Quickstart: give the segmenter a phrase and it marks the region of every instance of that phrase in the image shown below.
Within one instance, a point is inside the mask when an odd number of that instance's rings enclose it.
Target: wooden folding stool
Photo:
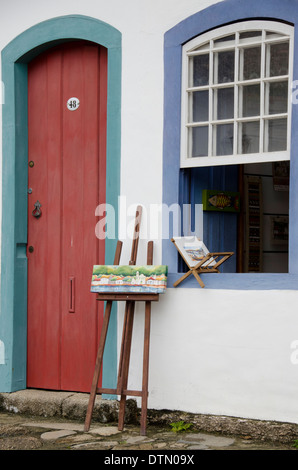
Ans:
[[[177,243],[177,239],[173,238],[171,240],[173,243],[189,269],[186,273],[173,284],[174,287],[178,286],[179,284],[192,274],[196,279],[201,287],[204,288],[205,286],[199,274],[206,273],[219,273],[219,266],[221,265],[235,253],[233,252],[207,252],[201,259],[196,262],[190,262],[185,253],[182,249],[180,244]]]

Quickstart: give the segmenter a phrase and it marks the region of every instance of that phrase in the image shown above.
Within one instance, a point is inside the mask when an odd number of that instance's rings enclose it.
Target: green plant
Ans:
[[[191,428],[192,424],[190,423],[185,423],[184,421],[180,421],[178,422],[170,423],[171,428],[172,426],[172,431],[175,432],[182,432],[187,430]]]
[[[293,448],[294,446],[297,450],[298,448],[298,440],[295,440],[293,444]]]

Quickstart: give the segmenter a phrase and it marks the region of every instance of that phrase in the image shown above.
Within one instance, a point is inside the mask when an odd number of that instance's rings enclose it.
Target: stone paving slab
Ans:
[[[224,447],[228,447],[235,443],[235,439],[227,437],[217,436],[201,433],[194,433],[192,434],[187,434],[179,441],[178,442],[189,444],[194,444],[194,443],[215,448]]]
[[[280,445],[251,439],[245,439],[240,436],[228,436],[212,433],[205,433],[196,431],[190,432],[175,432],[169,431],[169,426],[148,426],[146,436],[140,436],[140,427],[136,425],[127,425],[124,430],[120,432],[115,425],[100,425],[92,426],[88,432],[84,432],[82,423],[78,423],[67,420],[37,419],[25,417],[20,415],[0,412],[0,450],[32,450],[36,449],[49,450],[91,450],[114,451],[116,456],[118,451],[132,452],[137,451],[165,453],[169,451],[176,452],[193,452],[207,450],[294,450],[293,446]]]
[[[65,430],[66,429],[63,429],[59,430],[51,431],[41,434],[40,438],[44,441],[55,441],[60,438],[65,437],[72,436],[70,435],[74,435],[77,433],[75,431]]]
[[[35,416],[48,417],[59,417],[84,421],[86,416],[86,412],[90,396],[90,394],[86,393],[66,392],[30,389],[26,389],[10,393],[0,393],[0,410]],[[119,404],[118,400],[105,399],[100,395],[96,395],[92,416],[92,422],[110,423],[118,420]],[[127,399],[125,413],[125,422],[133,423],[137,414],[137,405],[135,400],[131,399]]]
[[[11,448],[23,449],[23,447],[59,449],[75,449],[134,450],[187,450],[191,451],[202,450],[293,450],[293,442],[298,439],[298,425],[289,423],[277,423],[220,416],[198,415],[166,410],[162,411],[148,410],[147,436],[140,436],[139,413],[134,400],[127,400],[127,412],[125,416],[125,429],[120,432],[117,427],[119,404],[118,400],[105,400],[99,395],[96,400],[89,433],[84,432],[84,422],[90,394],[66,392],[54,392],[29,389],[11,393],[0,393],[0,450]],[[191,431],[173,433],[170,424],[182,420],[192,425]],[[48,435],[53,438],[47,440],[41,439],[41,435]]]
[[[48,428],[60,430],[67,430],[83,432],[84,430],[84,425],[82,424],[78,424],[74,422],[64,422],[64,423],[48,421],[49,422],[39,421],[34,421],[32,422],[25,422],[21,425],[23,426],[39,428]]]

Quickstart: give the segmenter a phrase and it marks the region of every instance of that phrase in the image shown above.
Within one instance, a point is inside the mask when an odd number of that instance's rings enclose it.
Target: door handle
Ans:
[[[75,278],[74,276],[70,276],[69,281],[69,313],[75,313]]]
[[[39,218],[42,214],[41,210],[41,206],[42,206],[40,202],[37,199],[37,201],[34,205],[34,211],[33,209],[32,214],[35,218]]]

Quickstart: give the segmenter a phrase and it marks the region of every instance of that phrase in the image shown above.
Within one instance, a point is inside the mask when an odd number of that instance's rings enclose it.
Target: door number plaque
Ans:
[[[80,105],[80,102],[78,98],[74,97],[70,98],[69,98],[67,102],[67,107],[70,111],[74,111],[78,109]]]

